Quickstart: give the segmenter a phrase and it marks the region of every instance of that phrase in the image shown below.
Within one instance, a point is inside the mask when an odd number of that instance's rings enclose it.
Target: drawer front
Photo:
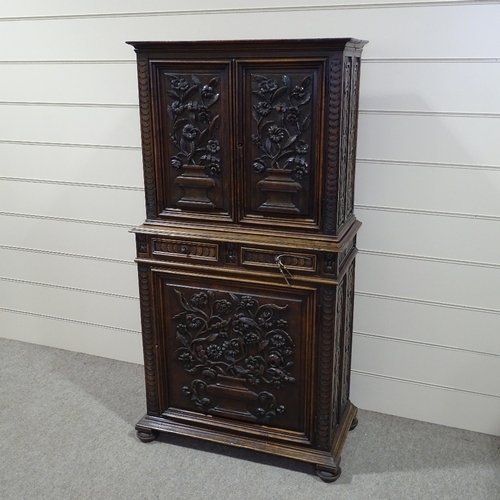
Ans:
[[[166,258],[178,257],[183,258],[217,262],[219,253],[218,244],[197,242],[186,240],[162,239],[152,239],[152,253],[153,257]]]
[[[251,266],[263,268],[274,268],[279,271],[280,263],[288,269],[298,271],[315,273],[317,266],[316,254],[310,254],[291,252],[283,250],[269,250],[246,247],[241,247],[241,264],[244,266]]]

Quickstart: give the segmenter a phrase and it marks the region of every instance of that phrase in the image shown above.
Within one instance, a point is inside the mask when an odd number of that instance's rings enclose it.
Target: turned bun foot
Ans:
[[[352,422],[349,430],[351,431],[355,429],[357,427],[358,423],[358,419],[359,418],[355,417]]]
[[[138,430],[137,432],[137,436],[143,443],[147,443],[153,441],[157,438],[159,433],[157,431],[149,430]]]
[[[331,483],[335,481],[339,478],[341,474],[341,470],[340,466],[334,467],[326,467],[322,465],[316,465],[316,473],[322,481],[327,483]]]

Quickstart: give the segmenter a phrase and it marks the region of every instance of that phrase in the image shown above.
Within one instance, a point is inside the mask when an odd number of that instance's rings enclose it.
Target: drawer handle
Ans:
[[[292,274],[291,273],[286,267],[281,260],[281,258],[285,254],[282,254],[275,257],[275,261],[278,267],[278,268],[282,275],[287,285],[290,286],[290,284],[288,280],[288,277],[292,278]]]

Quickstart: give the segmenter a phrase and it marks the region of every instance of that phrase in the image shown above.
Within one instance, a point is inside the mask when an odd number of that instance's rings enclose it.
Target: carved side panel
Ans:
[[[328,233],[335,234],[337,227],[337,200],[338,194],[339,172],[340,140],[341,106],[342,88],[342,71],[343,65],[342,60],[334,59],[330,60],[329,81],[329,96],[327,121],[328,125],[327,150],[327,160],[326,183],[324,201],[324,230]]]
[[[358,98],[360,59],[361,58],[357,57],[353,59],[353,63],[351,75],[351,87],[350,106],[349,111],[350,115],[349,122],[349,142],[347,168],[346,193],[345,210],[346,217],[353,213],[354,203],[354,192],[355,170],[356,148],[357,134]]]
[[[139,265],[138,269],[142,332],[146,389],[147,410],[149,415],[160,415],[158,387],[158,371],[153,328],[153,308],[150,284],[150,267]]]
[[[355,267],[353,261],[346,275],[345,308],[343,334],[342,366],[341,379],[341,387],[340,408],[344,408],[345,404],[349,397],[349,393],[351,373],[352,338],[353,330],[353,313],[354,291],[354,273]]]
[[[351,76],[352,61],[351,57],[344,58],[343,81],[342,108],[341,131],[341,140],[340,155],[339,174],[338,197],[338,210],[337,219],[338,227],[342,225],[346,218],[345,206],[346,202],[346,189],[349,151],[350,113]]]

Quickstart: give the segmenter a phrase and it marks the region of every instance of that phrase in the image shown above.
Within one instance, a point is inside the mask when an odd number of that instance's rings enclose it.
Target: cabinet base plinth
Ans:
[[[179,422],[163,416],[153,416],[147,415],[137,423],[136,428],[139,438],[146,443],[148,440],[141,437],[153,436],[149,441],[155,439],[159,433],[174,434],[200,439],[231,446],[238,447],[292,459],[312,464],[316,467],[316,473],[324,482],[334,482],[341,475],[340,460],[341,452],[358,410],[352,403],[348,402],[342,415],[341,421],[333,437],[331,452],[314,448],[314,446],[266,440],[266,434],[264,429],[262,438],[219,429],[215,429]]]

